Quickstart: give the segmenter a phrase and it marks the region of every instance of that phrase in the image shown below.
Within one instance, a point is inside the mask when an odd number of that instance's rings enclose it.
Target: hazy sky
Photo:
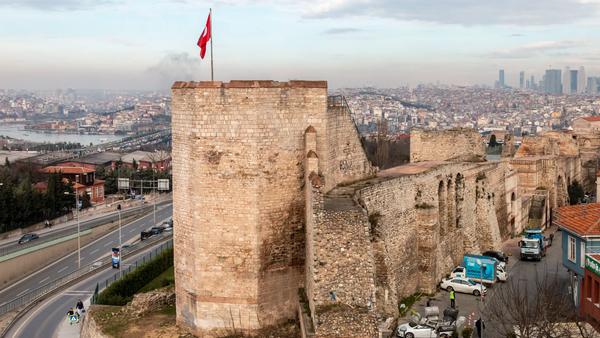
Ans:
[[[600,0],[318,0],[231,0],[212,2],[191,0],[0,0],[0,88],[50,89],[67,88],[166,89],[175,80],[210,80],[210,58],[199,59],[196,41],[204,26],[209,7],[213,7],[215,80],[246,79],[328,79],[330,87],[349,87],[369,85],[389,87],[438,81],[451,84],[493,84],[501,67],[505,69],[508,84],[517,84],[520,69],[539,77],[547,67],[585,66],[588,75],[600,75]]]

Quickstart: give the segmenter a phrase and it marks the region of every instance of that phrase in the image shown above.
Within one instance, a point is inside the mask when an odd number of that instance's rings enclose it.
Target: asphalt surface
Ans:
[[[547,249],[547,255],[540,262],[532,261],[523,261],[519,260],[519,248],[515,246],[510,250],[505,251],[512,254],[507,265],[508,276],[509,281],[517,280],[520,286],[529,290],[533,290],[536,286],[536,277],[541,277],[546,274],[552,275],[557,274],[561,280],[568,280],[569,275],[565,267],[562,266],[562,255],[561,240],[562,232],[558,231],[554,232],[557,228],[551,228],[549,231],[555,234],[552,246]],[[468,319],[476,320],[481,314],[483,309],[480,299],[472,295],[460,293],[456,293],[456,306],[459,310],[459,315],[464,316]],[[449,295],[448,291],[440,290],[431,299],[431,305],[438,306],[441,313],[446,308],[450,306]],[[485,338],[490,338],[503,337],[496,332],[494,323],[486,322]],[[490,287],[484,303],[489,303],[489,299],[497,292],[502,292],[502,288],[507,285],[503,283],[496,283],[494,286]],[[423,297],[413,308],[423,315],[427,297]],[[477,337],[476,332],[472,337]],[[400,320],[401,323],[407,322]]]
[[[59,238],[76,233],[77,229],[76,223],[72,226],[43,233],[44,234],[39,234],[39,238],[30,242],[22,244],[18,244],[18,240],[16,240],[0,245],[0,256],[24,249],[28,247],[39,245],[47,241]],[[118,220],[118,213],[116,211],[80,222],[80,230],[83,231],[94,227],[103,224]],[[147,210],[152,210],[152,204],[146,204],[143,206],[138,206],[125,209],[121,211],[121,217],[126,217],[139,212],[143,207]],[[163,201],[157,203],[157,207],[172,203],[172,201]]]
[[[93,294],[97,283],[104,283],[105,280],[119,274],[118,270],[109,267],[100,271],[87,279],[80,282],[55,295],[48,298],[20,318],[6,335],[7,338],[46,338],[55,337],[60,338],[59,329],[67,320],[66,314],[69,308],[74,308],[76,303],[80,299],[84,301]],[[158,247],[159,245],[151,246],[145,250],[133,256],[127,257],[124,261],[123,268],[128,268],[128,262],[134,262]]]
[[[76,249],[72,254],[54,262],[45,267],[0,291],[0,304],[3,304],[25,294],[50,282],[77,270],[78,266],[77,261],[78,257]],[[111,256],[111,247],[118,247],[119,241],[119,233],[117,226],[117,229],[85,246],[81,250],[81,267],[91,266],[95,262],[103,258]],[[153,213],[151,212],[146,215],[134,221],[122,226],[122,242],[124,243],[140,237],[140,232],[153,226]],[[172,216],[172,203],[168,205],[157,207],[156,216],[157,223],[162,221]]]

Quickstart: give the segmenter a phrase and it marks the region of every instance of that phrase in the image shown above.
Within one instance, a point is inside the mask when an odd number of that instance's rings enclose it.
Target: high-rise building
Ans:
[[[587,80],[587,88],[586,92],[590,94],[596,95],[600,93],[600,77],[588,77]]]
[[[581,94],[585,92],[586,90],[586,77],[585,70],[583,66],[582,65],[579,69],[578,73],[577,84],[577,93]]]
[[[520,78],[519,76],[520,82],[519,80],[520,89],[523,89],[525,86],[525,72],[523,71],[520,72]]]
[[[571,74],[570,67],[565,67],[564,74],[563,72],[562,87],[562,93],[565,94],[570,94],[571,92]]]
[[[536,84],[534,75],[531,75],[530,82],[530,88],[534,90],[538,89],[536,88]]]
[[[570,90],[568,94],[575,94],[579,92],[578,87],[578,71],[576,70],[570,70]]]
[[[498,84],[500,88],[504,88],[505,86],[505,74],[503,69],[500,69],[499,72],[499,77]]]
[[[545,73],[543,82],[544,86],[543,88],[545,93],[554,94],[561,94],[561,69],[548,69]]]

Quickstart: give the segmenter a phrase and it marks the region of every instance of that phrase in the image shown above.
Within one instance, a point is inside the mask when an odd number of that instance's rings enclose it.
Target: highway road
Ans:
[[[59,336],[59,328],[67,322],[66,313],[69,308],[74,308],[76,303],[80,299],[84,301],[92,295],[98,282],[103,283],[106,279],[111,278],[116,274],[118,274],[118,270],[109,267],[101,270],[92,276],[54,295],[43,301],[21,317],[6,335],[7,338],[48,338],[52,337],[61,338],[66,338]],[[161,245],[149,246],[149,248],[133,256],[127,257],[124,262],[123,268],[127,268],[127,262],[133,262]],[[70,329],[77,333],[79,327]]]
[[[16,240],[0,245],[0,256],[8,254],[29,247],[41,244],[48,241],[66,236],[77,232],[77,227],[75,222],[73,226],[71,226],[40,234],[40,238],[25,244],[19,245]],[[108,222],[118,220],[118,213],[115,211],[97,217],[80,222],[80,230],[83,231]],[[129,216],[138,212],[143,208],[151,211],[153,207],[152,204],[146,204],[143,206],[139,206],[123,209],[121,213],[122,218]],[[166,201],[157,202],[157,208],[160,206],[172,203],[171,199]]]
[[[78,266],[77,261],[77,249],[71,254],[54,262],[17,282],[1,290],[0,291],[0,304],[3,304],[43,285],[68,274],[76,270]],[[89,266],[100,259],[111,255],[111,247],[118,247],[119,239],[118,226],[115,230],[81,248],[81,267]],[[146,215],[134,221],[122,226],[122,239],[123,243],[140,237],[140,232],[153,226],[153,213],[151,212]],[[167,219],[172,216],[172,204],[157,207],[156,216],[157,223]]]

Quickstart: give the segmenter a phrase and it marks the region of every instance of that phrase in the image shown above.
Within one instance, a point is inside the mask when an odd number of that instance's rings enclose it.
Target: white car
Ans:
[[[461,277],[452,277],[443,279],[439,287],[448,291],[452,291],[464,293],[472,294],[476,296],[480,296],[482,290],[484,295],[488,292],[486,287],[467,278]]]
[[[397,327],[396,334],[397,337],[408,338],[431,338],[442,337],[446,338],[451,337],[453,331],[455,327],[452,325],[443,325],[436,327],[430,325],[424,324],[419,324],[412,322],[408,322],[410,323],[401,324]]]
[[[503,266],[498,265],[496,268],[496,277],[498,281],[506,282],[508,275]],[[450,278],[460,277],[465,278],[466,278],[465,272],[465,268],[461,266],[457,266],[450,274]]]

